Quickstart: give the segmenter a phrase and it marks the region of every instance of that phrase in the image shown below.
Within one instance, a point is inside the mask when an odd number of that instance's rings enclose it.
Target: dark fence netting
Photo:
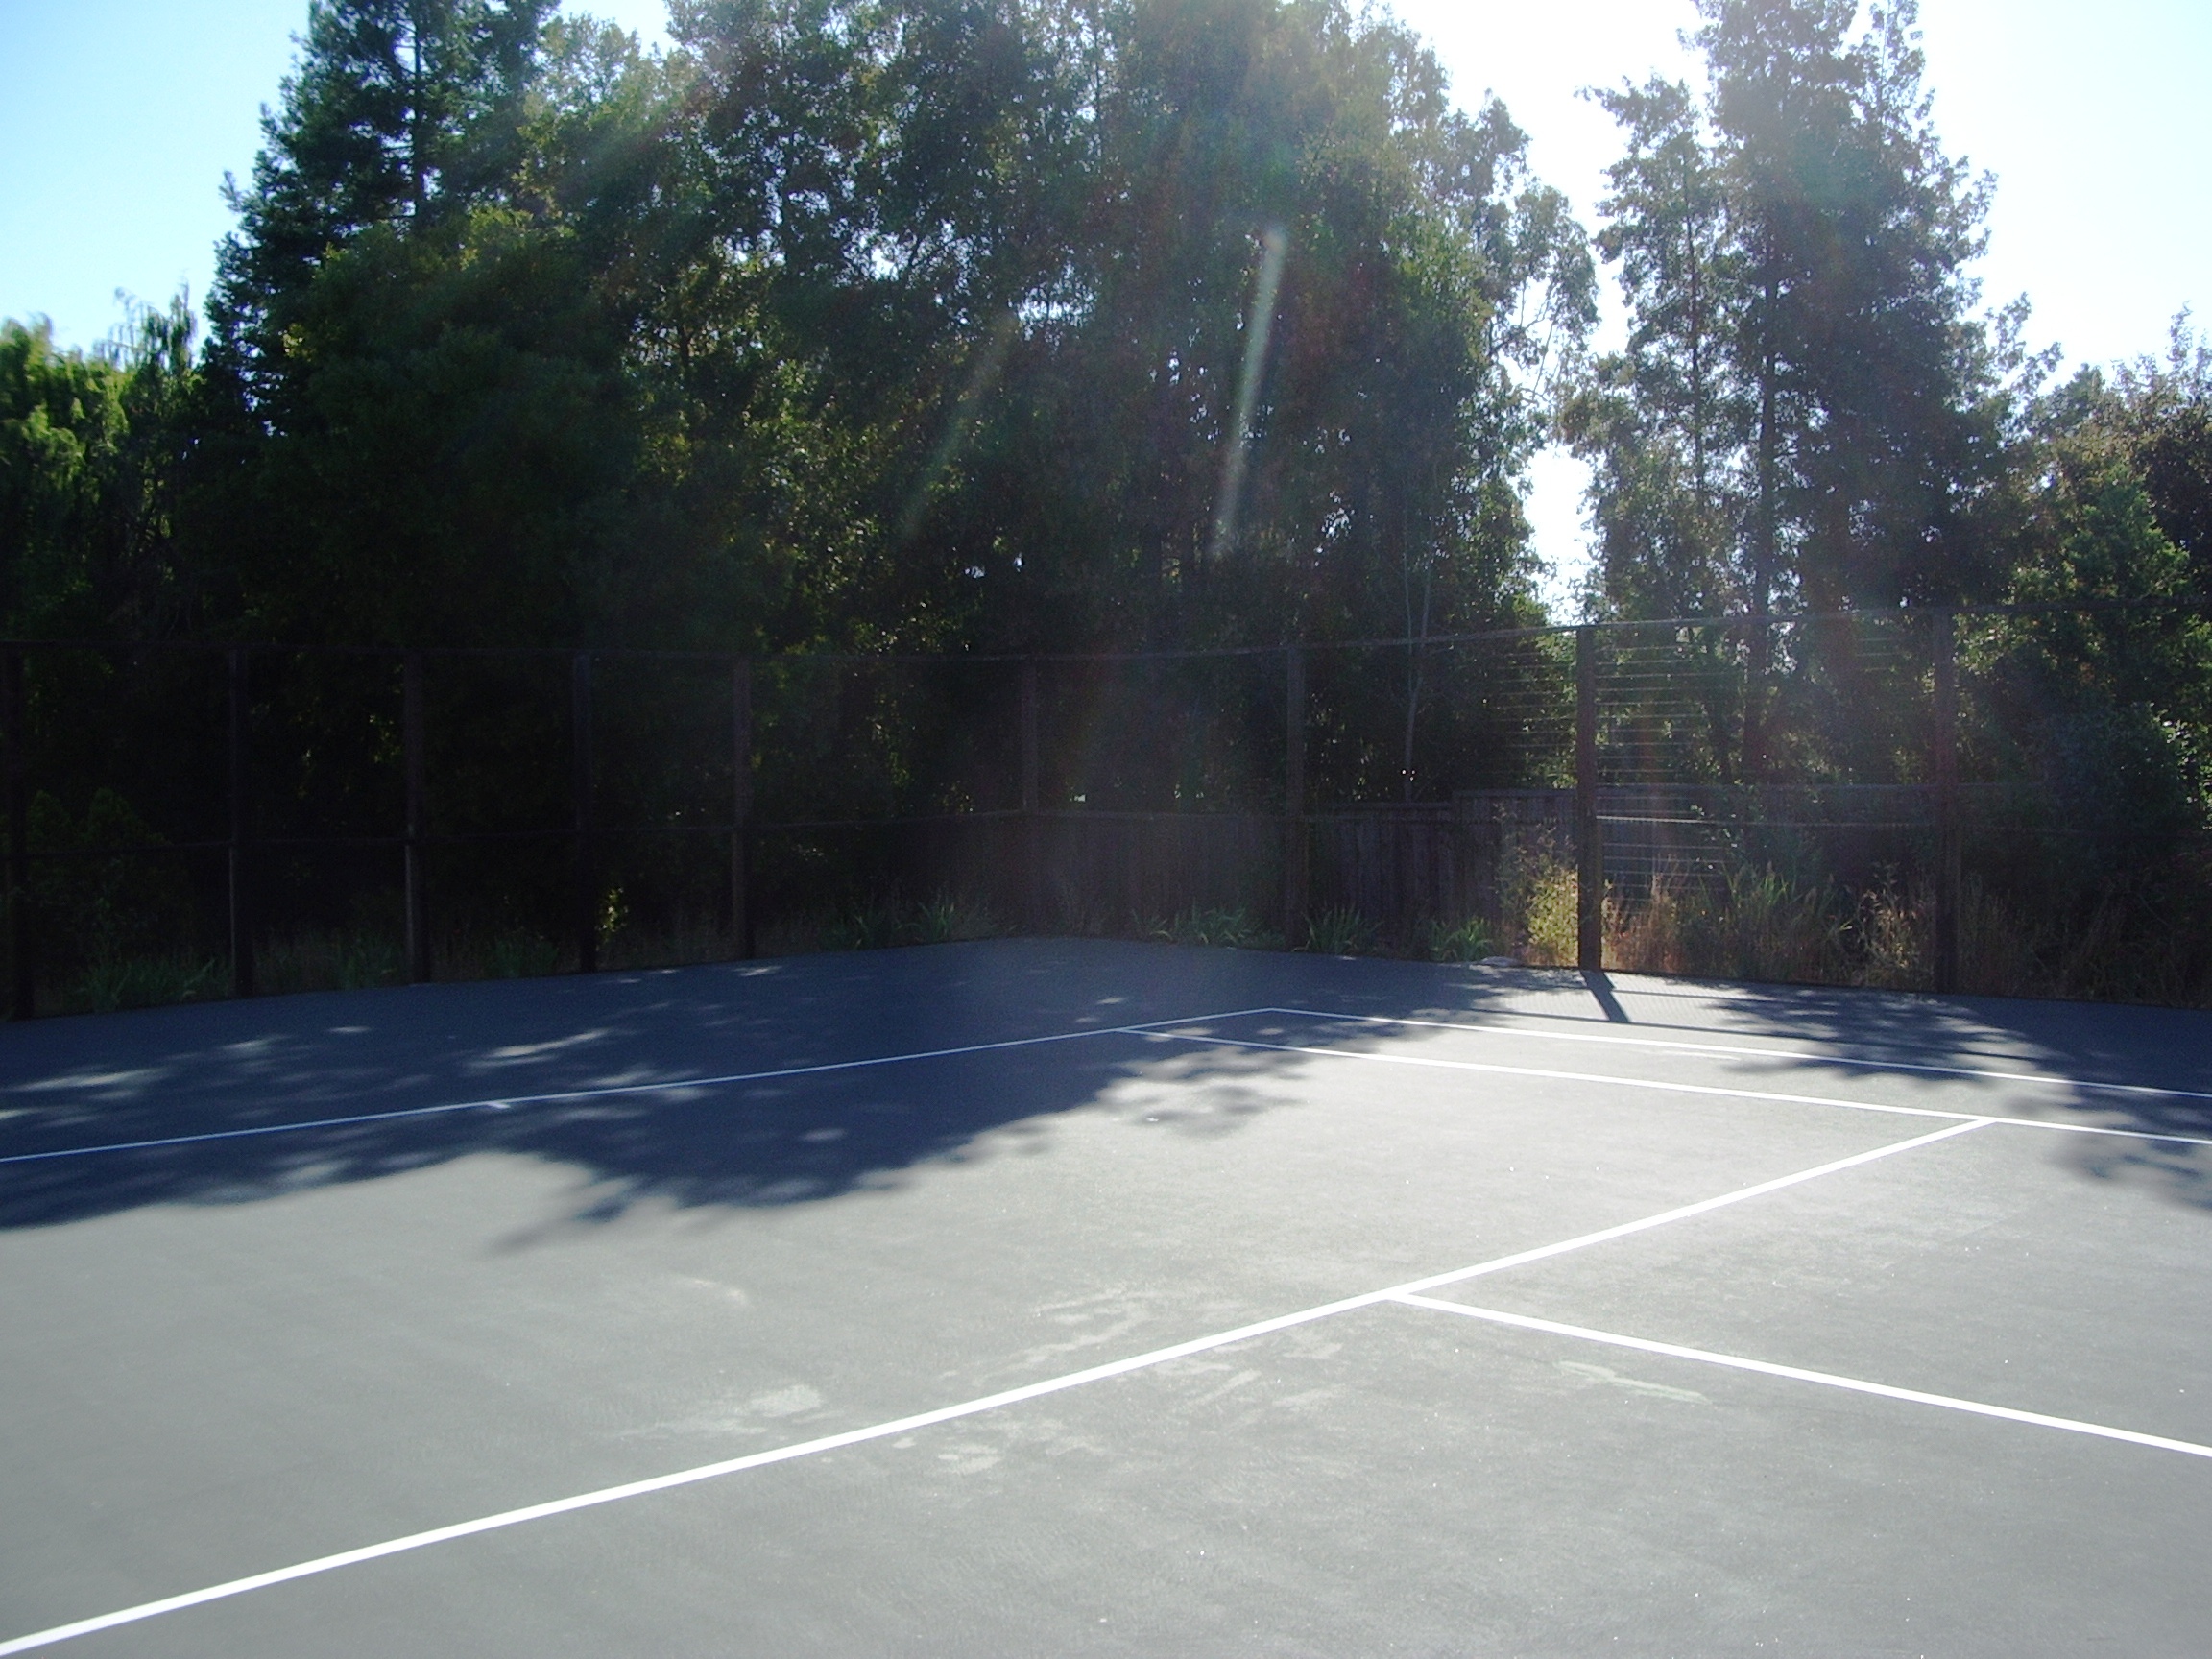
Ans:
[[[2212,631],[2200,607],[2115,605],[1612,624],[1408,641],[1040,658],[733,658],[645,652],[349,651],[256,646],[0,644],[9,1000],[15,1016],[260,992],[654,965],[1035,931],[1995,993],[2212,1002]]]

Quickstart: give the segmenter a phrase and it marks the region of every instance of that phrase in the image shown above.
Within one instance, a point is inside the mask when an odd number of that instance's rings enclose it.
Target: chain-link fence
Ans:
[[[1019,658],[734,658],[649,652],[430,651],[20,643],[0,647],[10,998],[14,1015],[274,990],[670,963],[1019,930],[1120,934],[1463,959],[1481,956],[1713,975],[2200,1001],[2212,991],[2212,867],[2204,774],[2212,636],[2199,608],[2108,606],[1620,624],[1334,645]]]

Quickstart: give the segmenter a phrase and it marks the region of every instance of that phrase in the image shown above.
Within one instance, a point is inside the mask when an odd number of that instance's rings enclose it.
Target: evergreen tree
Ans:
[[[637,192],[593,150],[602,126],[620,127],[651,74],[627,36],[544,22],[549,0],[336,0],[317,7],[249,190],[233,192],[241,224],[221,252],[208,379],[223,417],[202,465],[202,487],[222,502],[252,631],[280,637],[482,642],[571,639],[583,633],[616,502],[632,476],[639,441],[627,362],[635,304],[593,262],[620,257],[621,236],[606,234],[601,197],[632,220]]]
[[[1616,267],[1632,320],[1625,351],[1598,361],[1563,403],[1561,426],[1570,444],[1599,462],[1604,473],[1593,501],[1603,552],[1597,569],[1604,607],[1615,614],[1657,616],[1710,614],[1741,607],[1743,585],[1734,538],[1743,511],[1741,468],[1752,414],[1729,356],[1743,303],[1743,251],[1732,240],[1724,178],[1705,132],[1701,111],[1686,85],[1654,79],[1644,85],[1592,94],[1624,130],[1627,154],[1608,170],[1614,193],[1599,204],[1606,221],[1594,240],[1599,253]]]
[[[1971,510],[2003,463],[1994,357],[1966,265],[1980,252],[1990,186],[1941,151],[1923,86],[1912,0],[1874,9],[1860,30],[1855,0],[1700,0],[1709,92],[1700,110],[1684,88],[1657,84],[1601,95],[1629,135],[1599,246],[1621,269],[1633,318],[1628,352],[1603,365],[1569,410],[1568,433],[1600,467],[1594,505],[1606,540],[1605,590],[1624,609],[1732,596],[1756,614],[1785,599],[1817,611],[1986,594],[2001,579]]]

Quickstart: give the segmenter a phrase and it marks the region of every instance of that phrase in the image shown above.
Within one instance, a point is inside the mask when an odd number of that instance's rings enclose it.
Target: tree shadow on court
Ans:
[[[1229,1135],[1286,1095],[1265,1084],[1308,1057],[1113,1034],[961,1054],[938,1051],[1239,1010],[1309,1009],[1331,1046],[1419,1046],[1418,1032],[1326,1021],[1326,1013],[1478,1021],[1508,1013],[1523,1026],[1719,1043],[1785,1040],[1839,1054],[2212,1090],[2212,1018],[2168,1011],[1923,998],[1796,987],[1737,986],[1094,942],[1000,941],[754,966],[282,998],[9,1028],[0,1057],[0,1156],[175,1137],[177,1144],[0,1165],[0,1229],[54,1225],[150,1205],[244,1203],[335,1184],[377,1180],[481,1155],[526,1158],[576,1171],[583,1222],[609,1221],[643,1203],[744,1209],[817,1202],[895,1183],[921,1167],[1051,1148],[1054,1120],[1080,1111],[1135,1111],[1169,1134]],[[2088,1179],[2144,1181],[2168,1197],[2212,1209],[2212,1150],[2154,1137],[2212,1135],[2212,1101],[1948,1081],[1931,1106],[2123,1127],[2147,1138],[2068,1137],[2062,1154]],[[1732,1061],[1731,1083],[1847,1096],[1867,1072],[1839,1063]],[[938,1058],[641,1093],[625,1087],[919,1053]],[[502,1099],[509,1103],[219,1140],[189,1137]]]
[[[1829,987],[1698,982],[1576,973],[1588,1003],[1568,992],[1555,1013],[1564,1022],[1680,1042],[1781,1042],[1831,1052],[1774,1063],[1768,1086],[1806,1093],[1808,1075],[1824,1079],[1817,1092],[1850,1095],[1849,1082],[1870,1075],[1848,1058],[2028,1074],[2142,1089],[2145,1093],[1930,1076],[1932,1107],[2122,1130],[2125,1134],[2056,1137],[2054,1152],[2086,1179],[2140,1182],[2170,1199],[2212,1210],[2212,1147],[2189,1142],[2212,1139],[2212,1014],[2156,1007],[1922,995]],[[1525,987],[1476,988],[1466,1010],[1528,1013]],[[1563,988],[1569,975],[1561,970],[1551,976]]]
[[[1123,1039],[1119,1055],[1043,1058],[1026,1051],[785,1082],[653,1093],[575,1102],[472,1108],[429,1116],[19,1164],[0,1170],[0,1227],[40,1226],[153,1204],[247,1202],[334,1184],[376,1180],[484,1154],[521,1157],[565,1166],[588,1178],[576,1222],[613,1221],[647,1200],[676,1207],[789,1205],[886,1186],[922,1165],[959,1165],[1021,1151],[1048,1151],[1051,1119],[1074,1110],[1119,1110],[1181,1135],[1228,1135],[1268,1106],[1250,1082],[1280,1063],[1267,1055],[1132,1054]],[[1170,1074],[1166,1095],[1116,1106],[1117,1085],[1158,1079]]]
[[[10,1064],[1,1113],[0,1183],[0,1229],[49,1226],[152,1205],[247,1203],[338,1184],[378,1180],[482,1155],[518,1157],[569,1168],[583,1179],[576,1222],[610,1222],[639,1205],[760,1207],[814,1202],[894,1184],[917,1168],[1050,1149],[1053,1119],[1080,1110],[1125,1112],[1172,1136],[1228,1136],[1281,1098],[1255,1086],[1296,1057],[1196,1046],[1113,1029],[1213,992],[1218,972],[1177,985],[1176,963],[1147,962],[1149,990],[1133,990],[1117,974],[1070,994],[1046,947],[1017,942],[964,987],[949,982],[950,953],[883,952],[764,972],[631,976],[628,997],[613,976],[509,987],[440,986],[394,1020],[397,993],[162,1012],[168,1019],[113,1022],[105,1046],[89,1022],[50,1033],[45,1068]],[[37,1152],[141,1142],[172,1142],[43,1159]],[[681,1080],[795,1070],[796,1074],[686,1086]],[[1085,1030],[1097,1034],[1034,1045],[1022,1039]],[[926,1055],[897,1064],[847,1065],[884,1055]]]

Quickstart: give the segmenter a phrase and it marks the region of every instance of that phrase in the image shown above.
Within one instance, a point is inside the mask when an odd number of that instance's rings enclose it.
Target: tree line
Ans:
[[[1346,0],[674,0],[667,50],[541,0],[315,0],[204,305],[139,306],[107,346],[62,350],[39,321],[0,325],[0,636],[28,638],[992,655],[1425,637],[1547,622],[1523,499],[1533,454],[1562,442],[1592,466],[1587,618],[1896,616],[1902,607],[2044,605],[1963,637],[1974,705],[1960,736],[1968,777],[2032,781],[2044,840],[1990,842],[1989,879],[2086,926],[2160,926],[2212,896],[2188,850],[2211,823],[2212,637],[2200,600],[2212,588],[2212,353],[2179,318],[2166,354],[2070,376],[2026,347],[2026,301],[1989,308],[1973,276],[1994,189],[1940,143],[1909,0],[1697,0],[1703,79],[1593,89],[1622,136],[1593,229],[1529,169],[1526,137],[1495,99],[1468,113],[1414,34]],[[1674,637],[1706,706],[1669,740],[1688,776],[1731,786],[1797,779],[1928,780],[1926,663],[1855,661],[1852,630],[1731,628]],[[1519,684],[1572,697],[1560,654],[1485,662],[1406,650],[1335,673],[1314,761],[1345,800],[1535,781]],[[1084,727],[1173,772],[1178,805],[1266,793],[1282,727],[1264,696],[1225,716],[1159,693],[1172,716]],[[921,727],[957,747],[972,710],[847,708],[916,801],[945,795]],[[1614,281],[1629,322],[1620,349],[1593,349],[1599,283]],[[312,750],[332,777],[365,736],[333,715]],[[1166,734],[1177,722],[1251,730],[1209,747]],[[492,798],[519,788],[492,763],[475,783]]]
[[[0,628],[11,635],[257,637],[330,642],[1012,649],[1419,635],[1538,617],[1522,488],[1532,452],[1555,436],[1594,464],[1592,613],[1635,617],[2200,590],[2207,545],[2207,358],[2183,330],[2169,356],[2056,385],[2021,344],[2025,304],[1985,313],[1973,276],[1992,185],[1945,154],[1934,126],[1909,0],[1860,18],[1854,0],[1699,0],[1706,88],[1659,80],[1595,92],[1623,137],[1594,237],[1527,168],[1526,140],[1500,103],[1458,112],[1434,57],[1405,28],[1334,0],[676,0],[667,52],[541,0],[316,0],[207,297],[204,340],[184,301],[141,310],[107,349],[61,351],[36,321],[0,337]],[[1588,353],[1599,267],[1618,277],[1631,322],[1623,350]]]

